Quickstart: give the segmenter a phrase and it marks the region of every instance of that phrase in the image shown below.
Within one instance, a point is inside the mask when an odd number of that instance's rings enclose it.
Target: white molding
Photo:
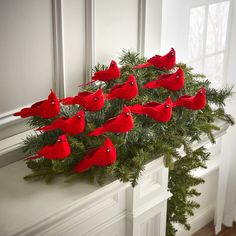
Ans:
[[[92,73],[92,69],[95,65],[95,0],[85,0],[85,31],[86,29],[85,36],[85,41],[86,53],[85,51],[86,59],[86,66],[85,64],[86,72],[86,78],[85,82],[87,82],[91,80]]]
[[[146,0],[139,0],[138,13],[138,46],[137,50],[143,57],[145,54],[145,42],[146,30],[145,32],[146,24]]]
[[[112,195],[111,197],[101,200],[103,201],[97,202],[93,201],[84,208],[77,209],[77,211],[73,211],[70,215],[71,216],[61,218],[61,222],[57,224],[53,224],[52,227],[45,227],[45,231],[43,231],[44,235],[47,231],[48,235],[54,234],[52,235],[66,235],[67,232],[81,225],[86,221],[88,221],[93,217],[96,215],[102,214],[109,209],[109,210],[114,209],[114,207],[118,205],[118,203],[114,198]],[[96,225],[95,227],[91,227],[92,229],[93,230],[97,228]],[[31,233],[35,233],[31,231],[27,234],[31,235]],[[86,232],[86,233],[82,235],[91,235]],[[114,194],[118,196],[118,193]],[[103,194],[106,196],[108,195]],[[115,217],[112,218],[116,218],[116,215]]]
[[[63,22],[63,0],[52,0],[52,14],[53,36],[54,56],[54,74],[55,90],[59,98],[61,98],[65,97],[65,82],[64,61],[64,51]]]
[[[91,236],[95,235],[99,232],[100,232],[110,226],[123,219],[125,219],[126,215],[126,212],[121,212],[121,213],[109,220],[100,225],[94,229],[84,234],[84,236]]]
[[[22,120],[20,119],[22,118],[18,117],[12,115],[17,112],[22,109],[22,108],[31,106],[31,104],[30,104],[28,105],[27,105],[20,107],[17,108],[4,113],[0,114],[0,126],[1,128],[18,122]]]
[[[36,224],[32,224],[29,228],[24,225],[17,229],[17,235],[28,236],[41,234],[43,232],[45,233],[54,229],[57,230],[62,226],[64,230],[63,225],[69,222],[73,224],[69,226],[77,225],[81,223],[85,218],[76,219],[76,217],[83,215],[83,212],[86,213],[88,219],[93,216],[95,211],[102,211],[107,208],[117,205],[117,201],[112,197],[107,201],[107,197],[114,195],[119,191],[119,192],[126,189],[130,187],[130,183],[123,183],[117,180],[97,190],[92,194],[88,195],[84,198],[77,200],[73,201],[72,203],[67,205],[63,207],[58,211],[51,214],[51,215],[40,220]],[[105,201],[100,204],[94,206],[93,203],[97,204],[96,200]]]
[[[136,218],[148,211],[159,204],[160,204],[165,201],[173,195],[169,192],[166,192],[157,196],[154,200],[147,202],[140,207],[133,209],[132,212],[127,212],[127,218],[131,219]]]
[[[5,139],[0,141],[0,158],[1,160],[1,156],[8,153],[16,150],[22,147],[23,146],[23,142],[21,141],[28,135],[36,133],[32,130],[28,130],[28,131],[18,134],[12,137],[8,138]]]

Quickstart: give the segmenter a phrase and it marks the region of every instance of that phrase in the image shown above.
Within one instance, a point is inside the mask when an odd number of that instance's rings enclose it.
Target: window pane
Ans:
[[[224,54],[222,53],[212,56],[208,57],[205,59],[205,63],[204,68],[205,68],[205,72],[204,72],[207,77],[207,79],[211,82],[211,86],[215,88],[220,88],[222,87],[223,77],[223,68]]]
[[[227,25],[229,9],[229,1],[225,1],[223,2],[209,5],[208,18],[207,31],[206,52],[206,54],[208,54],[216,52],[224,49],[225,45],[226,36],[227,30]]]
[[[203,41],[204,37],[203,36],[204,32],[205,14],[205,6],[201,6],[199,7],[195,7],[190,9],[190,18],[189,35],[188,52],[189,60],[191,60],[202,57],[203,55]]]
[[[193,72],[196,73],[203,73],[203,65],[202,60],[198,60],[200,61],[196,61],[189,63],[189,67],[190,65],[193,69]]]

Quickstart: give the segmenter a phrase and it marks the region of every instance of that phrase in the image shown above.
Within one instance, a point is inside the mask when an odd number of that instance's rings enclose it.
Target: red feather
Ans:
[[[85,84],[80,85],[79,87],[81,86],[85,86],[95,82],[96,81],[100,81],[107,82],[112,80],[117,79],[120,77],[120,71],[118,67],[116,62],[113,60],[112,60],[108,69],[104,70],[97,71],[93,76],[91,81]]]
[[[165,55],[164,56],[156,55],[153,57],[147,60],[147,63],[136,66],[133,68],[138,69],[153,66],[157,67],[159,69],[165,69],[169,70],[171,69],[175,66],[176,62],[176,56],[175,51],[172,47],[170,51]]]
[[[112,87],[109,94],[107,95],[107,99],[110,100],[115,99],[115,98],[128,100],[128,101],[133,99],[134,98],[138,95],[138,87],[136,82],[136,78],[131,74],[126,82],[122,84],[118,84]]]
[[[74,168],[74,171],[77,172],[83,172],[95,165],[96,166],[105,166],[112,165],[116,160],[116,149],[115,147],[109,138],[106,138],[105,142],[104,143],[101,147],[94,149],[87,154],[84,158],[84,159],[79,162]]]
[[[78,112],[77,113],[75,116],[69,118],[65,117],[62,117],[57,119],[50,125],[39,128],[38,130],[44,131],[46,132],[52,130],[59,129],[64,132],[67,133],[72,136],[76,135],[84,131],[85,125],[84,111],[82,110]]]
[[[27,158],[26,160],[31,160],[36,159],[42,157],[53,160],[54,159],[63,159],[69,157],[69,156],[71,152],[70,146],[67,140],[67,138],[65,134],[64,134],[59,137],[58,138],[55,144],[51,145],[48,145],[42,148],[37,154],[37,156]]]
[[[32,116],[39,116],[43,118],[50,118],[54,117],[59,114],[60,110],[60,105],[58,99],[53,91],[51,89],[51,92],[48,97],[48,99],[44,100],[34,103],[31,107],[27,108],[24,108],[20,111],[13,114],[15,116],[20,116],[23,118],[24,118]]]
[[[89,111],[97,111],[102,109],[104,105],[105,101],[105,97],[102,89],[99,89],[95,92],[82,92],[77,95],[78,96],[73,97],[69,97],[65,98],[60,101],[63,105],[72,105],[77,104],[83,107]]]
[[[158,122],[167,122],[171,119],[172,113],[172,102],[170,97],[168,97],[165,102],[161,104],[157,102],[151,102],[147,103],[144,105],[137,104],[129,107],[132,113],[137,114],[145,114],[153,119]]]
[[[167,89],[171,91],[177,91],[183,88],[184,86],[184,73],[182,69],[180,67],[175,73],[169,74],[165,74],[160,76],[158,80],[153,81],[149,82],[142,87],[147,88],[157,88],[162,87]]]
[[[100,127],[89,133],[88,136],[98,136],[106,132],[123,133],[129,132],[132,128],[133,128],[134,124],[133,118],[128,107],[124,106],[122,113],[115,117],[110,119],[104,124]]]
[[[195,96],[186,95],[182,96],[181,97],[177,99],[177,101],[173,103],[173,107],[176,107],[180,106],[184,107],[188,109],[195,110],[203,109],[205,107],[206,103],[206,92],[204,88],[201,88],[197,93]]]

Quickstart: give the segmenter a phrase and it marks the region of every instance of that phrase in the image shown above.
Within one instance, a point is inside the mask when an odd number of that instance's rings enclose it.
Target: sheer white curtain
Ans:
[[[229,156],[229,172],[227,184],[227,189],[225,203],[224,208],[223,223],[227,226],[232,226],[232,222],[236,220],[236,125],[230,129],[223,143],[226,147],[225,149]],[[228,69],[227,84],[234,84],[234,90],[235,94],[233,98],[227,105],[227,111],[234,115],[236,121],[236,75],[235,71],[236,55],[236,43],[235,45],[236,39],[236,4],[235,1],[232,7],[233,11],[232,18],[232,29],[230,43],[229,60],[228,65]]]
[[[232,0],[164,0],[163,5],[162,30],[161,45],[162,53],[168,51],[170,47],[174,47],[177,52],[177,61],[187,62],[194,67],[195,71],[205,74],[215,88],[221,88],[226,85],[236,84],[236,72],[235,68],[236,58],[236,3]],[[217,203],[215,216],[216,232],[220,230],[222,222],[228,226],[232,225],[233,220],[236,220],[236,210],[235,206],[236,200],[236,126],[230,128],[228,132],[222,141],[221,148],[222,155],[219,173],[219,185]],[[227,111],[236,117],[236,95],[227,103]]]

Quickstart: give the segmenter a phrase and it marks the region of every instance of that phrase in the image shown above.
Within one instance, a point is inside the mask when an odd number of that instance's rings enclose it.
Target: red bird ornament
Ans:
[[[51,92],[48,97],[48,99],[44,100],[38,102],[33,104],[32,106],[28,108],[24,108],[20,111],[13,114],[15,116],[20,116],[23,118],[29,117],[32,116],[38,116],[44,118],[51,118],[57,116],[60,111],[60,105],[57,97],[53,91],[51,89]]]
[[[186,95],[182,96],[176,100],[177,101],[173,103],[173,107],[177,107],[180,106],[184,107],[188,109],[195,110],[199,110],[204,108],[206,104],[206,92],[204,88],[202,87],[197,93],[195,96]]]
[[[164,56],[156,55],[151,58],[147,60],[147,63],[141,64],[137,66],[134,67],[134,69],[139,69],[148,67],[153,66],[154,66],[159,69],[165,69],[169,70],[173,68],[175,66],[176,62],[176,54],[174,48],[170,48],[172,49],[165,55]]]
[[[94,149],[88,152],[89,153],[85,156],[83,160],[82,160],[74,167],[74,171],[76,172],[80,172],[80,173],[85,171],[91,167],[95,165],[96,166],[105,166],[112,165],[116,160],[116,149],[115,147],[109,138],[106,138],[105,142],[104,143],[101,147]]]
[[[124,106],[123,109],[122,113],[115,117],[108,120],[100,127],[89,133],[88,136],[98,136],[106,132],[123,133],[129,132],[133,127],[134,125],[134,121],[129,108],[126,106]]]
[[[167,122],[171,119],[172,113],[172,101],[170,97],[168,97],[164,103],[153,102],[149,102],[144,105],[137,104],[133,106],[129,106],[130,109],[132,113],[137,114],[144,114],[150,117],[156,121],[159,122]]]
[[[67,117],[62,117],[57,119],[50,125],[39,128],[38,130],[47,132],[52,130],[59,129],[64,132],[67,133],[72,136],[76,135],[84,131],[85,125],[84,111],[82,110],[78,112],[77,113],[75,116],[69,118]]]
[[[102,109],[104,105],[105,101],[105,97],[103,93],[103,91],[101,88],[96,91],[97,92],[89,92],[87,91],[79,93],[77,96],[73,97],[68,97],[61,100],[59,101],[64,105],[72,105],[77,104],[85,108],[86,110],[91,111],[97,111]]]
[[[136,81],[136,79],[133,74],[131,74],[126,82],[121,84],[118,84],[112,87],[109,94],[108,93],[106,98],[109,100],[115,99],[115,98],[128,100],[128,101],[133,99],[134,98],[138,95],[138,87]]]
[[[149,82],[142,87],[144,88],[157,88],[162,87],[167,89],[171,91],[177,91],[183,88],[184,86],[184,74],[183,70],[179,67],[179,68],[175,73],[169,74],[164,74],[160,76],[158,80],[156,80]]]
[[[37,156],[27,158],[26,160],[33,160],[42,157],[52,160],[57,159],[63,159],[69,157],[69,156],[71,152],[70,146],[67,140],[67,138],[65,134],[59,136],[55,144],[51,145],[47,145],[40,150],[37,154]]]
[[[117,65],[117,63],[113,60],[112,60],[108,69],[104,70],[97,71],[92,77],[92,81],[89,82],[85,84],[80,85],[79,87],[81,86],[85,86],[95,82],[95,81],[99,81],[108,82],[112,80],[117,79],[120,77],[120,70]]]

